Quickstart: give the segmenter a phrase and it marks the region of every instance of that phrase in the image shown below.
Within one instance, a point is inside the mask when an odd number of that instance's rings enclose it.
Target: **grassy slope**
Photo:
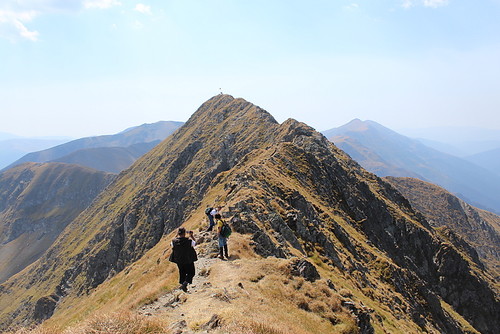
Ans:
[[[112,179],[113,175],[73,165],[54,163],[43,164],[27,163],[6,171],[0,175],[1,198],[3,205],[0,215],[1,224],[0,229],[0,240],[4,241],[0,246],[0,283],[39,258],[50,246],[66,226],[82,211],[90,204],[93,199]]]

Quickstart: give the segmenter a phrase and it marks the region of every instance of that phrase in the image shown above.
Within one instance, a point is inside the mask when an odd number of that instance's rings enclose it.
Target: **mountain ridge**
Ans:
[[[291,119],[280,124],[266,111],[242,99],[220,94],[205,102],[181,128],[119,175],[113,183],[67,228],[62,236],[36,264],[0,286],[0,319],[14,324],[26,319],[36,323],[54,317],[67,324],[61,317],[84,305],[76,305],[77,300],[98,292],[113,294],[99,289],[101,285],[115,284],[116,289],[133,289],[142,283],[129,281],[126,275],[173,276],[176,270],[160,260],[176,227],[183,225],[202,228],[205,206],[224,203],[234,230],[234,240],[240,243],[240,262],[234,263],[243,267],[252,258],[266,257],[269,264],[282,262],[271,258],[303,257],[315,262],[327,274],[342,282],[348,282],[357,297],[379,309],[373,318],[364,312],[364,324],[369,332],[392,325],[381,316],[391,312],[391,320],[415,330],[459,333],[470,326],[491,334],[498,324],[497,314],[499,309],[497,294],[474,261],[441,238],[421,215],[414,211],[408,201],[389,184],[363,169],[346,154],[309,126]],[[326,313],[300,304],[294,304],[329,328],[337,328],[339,320],[327,319]],[[279,288],[286,289],[287,282],[280,280]],[[343,313],[352,303],[338,308]],[[156,280],[155,284],[161,292],[162,285]]]

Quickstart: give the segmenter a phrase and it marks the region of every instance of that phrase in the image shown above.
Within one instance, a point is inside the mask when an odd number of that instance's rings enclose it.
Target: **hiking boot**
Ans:
[[[185,292],[187,292],[187,288],[188,284],[189,283],[185,282],[181,284],[180,289]]]
[[[224,259],[223,250],[223,249],[221,246],[219,249],[219,256],[218,256],[220,259]]]

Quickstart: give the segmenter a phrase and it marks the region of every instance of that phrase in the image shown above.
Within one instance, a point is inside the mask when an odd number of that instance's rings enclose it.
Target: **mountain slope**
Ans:
[[[487,210],[500,212],[500,199],[498,195],[500,188],[500,177],[484,169],[465,160],[432,149],[415,140],[403,136],[372,121],[354,120],[344,126],[324,132],[329,139],[354,158],[364,167],[380,176],[405,176],[414,177],[437,184],[456,194],[472,204]],[[394,168],[398,168],[399,172],[394,173]],[[369,154],[359,152],[371,152]]]
[[[139,143],[126,147],[106,147],[82,149],[74,152],[67,155],[51,161],[52,162],[59,162],[76,164],[102,171],[113,173],[118,173],[129,167],[140,157],[157,145],[160,141],[156,141],[145,143]]]
[[[387,177],[388,181],[396,187],[410,202],[415,209],[424,214],[426,218],[433,227],[445,227],[457,234],[474,247],[480,258],[490,269],[495,276],[497,282],[500,278],[500,216],[494,214],[471,206],[445,190],[433,184],[416,179],[410,178],[403,178]]]
[[[500,176],[500,146],[498,148],[479,153],[469,156],[465,157],[465,159],[490,171]]]
[[[33,262],[43,254],[67,225],[82,211],[90,204],[97,194],[108,185],[115,176],[73,165],[54,163],[39,164],[35,163],[26,163],[0,173],[0,282],[4,281]]]
[[[26,155],[9,166],[9,168],[24,162],[46,162],[55,160],[79,150],[91,148],[112,147],[127,147],[139,143],[147,143],[164,139],[174,132],[178,128],[184,123],[180,122],[162,121],[150,124],[146,124],[136,127],[128,129],[120,133],[113,135],[107,135],[92,137],[88,137],[79,139],[41,151],[30,153]]]
[[[225,277],[215,271],[231,265],[242,270],[233,270],[213,298],[229,304],[222,315],[226,324],[265,318],[266,311],[279,327],[288,328],[288,320],[301,327],[299,333],[315,333],[324,328],[332,332],[381,332],[386,328],[391,331],[460,333],[465,331],[491,333],[499,326],[497,292],[474,260],[448,243],[411,207],[406,199],[390,185],[365,170],[320,134],[304,124],[291,120],[278,124],[269,113],[246,101],[219,94],[202,105],[184,126],[125,171],[66,229],[64,234],[37,263],[0,286],[0,315],[5,324],[41,321],[51,317],[59,324],[69,325],[100,309],[134,309],[174,286],[175,269],[163,259],[174,229],[184,223],[188,228],[201,227],[205,205],[224,204],[235,232],[231,239],[236,261],[220,266],[214,265],[206,275]],[[318,268],[323,278],[309,277],[292,280],[295,256],[307,261],[294,267]],[[247,296],[259,304],[257,316],[242,301],[243,292],[233,295],[232,288],[258,283]],[[211,257],[213,243],[207,238],[199,244],[209,243],[203,258]],[[344,286],[347,291],[317,293],[335,286]],[[190,328],[199,328],[200,323],[192,323]],[[262,272],[251,272],[256,265]],[[372,309],[362,307],[365,301]],[[300,323],[301,316],[309,321]]]

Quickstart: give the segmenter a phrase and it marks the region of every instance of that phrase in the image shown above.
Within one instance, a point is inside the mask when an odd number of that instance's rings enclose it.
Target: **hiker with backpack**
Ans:
[[[197,261],[197,255],[195,249],[196,242],[194,238],[193,231],[188,231],[187,233],[190,237],[186,237],[186,230],[183,226],[178,229],[177,237],[172,242],[172,251],[169,260],[177,264],[179,271],[179,283],[181,284],[180,288],[186,293],[188,284],[192,284],[192,280],[195,274],[195,269],[194,262]]]
[[[224,254],[227,260],[228,259],[229,259],[227,242],[227,238],[229,237],[231,233],[231,229],[227,223],[223,220],[220,214],[216,214],[215,217],[215,221],[217,225],[218,244],[219,246],[219,257],[220,259],[224,259]]]

